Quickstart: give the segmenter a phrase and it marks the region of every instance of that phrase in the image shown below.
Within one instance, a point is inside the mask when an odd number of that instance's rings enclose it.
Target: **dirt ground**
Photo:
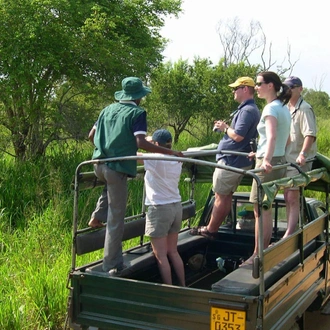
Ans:
[[[323,314],[319,311],[314,311],[316,312],[306,312],[305,317],[305,329],[308,330],[329,330],[330,328],[330,314]]]

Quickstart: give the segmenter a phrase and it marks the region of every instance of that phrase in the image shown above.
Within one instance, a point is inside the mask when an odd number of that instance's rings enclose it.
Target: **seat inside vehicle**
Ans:
[[[212,291],[231,294],[259,296],[259,289],[260,279],[255,279],[252,275],[252,265],[243,265],[212,285]],[[265,287],[266,289],[270,287],[286,274],[299,264],[300,260],[299,250],[264,274],[265,282]],[[316,240],[311,240],[304,248],[304,256],[307,257],[316,249]]]
[[[95,251],[103,248],[104,244],[106,228],[96,229],[98,230],[89,229],[78,232],[75,238],[75,246],[77,255],[81,255]],[[134,220],[129,221],[125,223],[124,232],[122,242],[136,237],[143,236],[145,231],[145,223],[146,219],[145,214],[141,214],[136,216]],[[196,204],[194,200],[189,200],[182,202],[182,221],[189,219],[194,217],[196,213]]]
[[[155,273],[158,275],[158,271],[154,272],[150,272],[150,267],[157,267],[156,259],[149,244],[127,251],[123,253],[124,263],[127,267],[121,273],[120,277],[128,278],[137,279],[144,276],[146,280],[145,273]],[[180,255],[193,254],[197,251],[205,252],[207,248],[209,241],[201,236],[191,236],[187,230],[180,233],[180,238],[178,242],[178,250]],[[102,272],[102,262],[86,269],[86,273],[99,273],[100,275],[107,276],[107,273]]]

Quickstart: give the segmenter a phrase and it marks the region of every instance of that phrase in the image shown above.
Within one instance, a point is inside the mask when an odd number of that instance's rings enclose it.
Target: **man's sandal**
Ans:
[[[192,228],[189,232],[189,234],[193,236],[202,236],[211,240],[214,240],[216,238],[217,234],[218,233],[213,233],[209,232],[206,226],[200,226],[202,227],[198,227]]]

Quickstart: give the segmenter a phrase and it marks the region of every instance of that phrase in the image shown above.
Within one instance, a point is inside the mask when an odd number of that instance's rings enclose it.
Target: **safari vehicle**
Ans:
[[[245,171],[242,186],[250,186],[253,179],[257,180],[259,196],[265,191],[264,199],[259,198],[258,209],[273,207],[273,226],[272,246],[263,250],[263,236],[259,237],[259,252],[252,265],[239,265],[252,254],[254,247],[254,219],[243,218],[251,209],[246,192],[235,192],[232,201],[232,212],[220,228],[215,239],[210,240],[200,236],[191,236],[188,231],[192,224],[206,225],[209,221],[214,199],[211,187],[212,175],[215,166],[238,172],[242,170],[216,164],[214,160],[215,150],[210,150],[194,150],[186,153],[184,158],[174,158],[185,163],[183,174],[191,190],[188,200],[183,202],[183,225],[179,236],[178,249],[185,265],[186,287],[179,287],[173,273],[173,285],[162,284],[156,261],[149,242],[144,236],[145,212],[143,204],[141,213],[126,219],[123,242],[138,237],[138,243],[123,252],[124,262],[128,266],[119,277],[110,277],[102,271],[102,259],[82,266],[77,266],[77,257],[103,248],[105,229],[78,229],[79,209],[78,196],[83,189],[105,185],[96,179],[93,173],[81,171],[84,166],[90,165],[93,161],[82,162],[76,169],[74,184],[75,198],[73,224],[72,264],[67,286],[69,291],[67,326],[73,329],[155,329],[241,330],[262,329],[304,329],[304,315],[307,310],[317,310],[324,307],[330,295],[330,278],[328,205],[330,160],[319,154],[313,162],[313,169],[309,172],[263,184],[259,182],[255,170]],[[286,228],[285,202],[282,196],[276,192],[290,186],[300,186],[301,204],[299,227],[289,238],[281,239]],[[210,192],[205,201],[195,201],[194,196],[201,183],[209,183]],[[307,189],[318,192],[322,200],[304,197]],[[158,156],[147,154],[139,158],[150,159]],[[262,217],[258,226],[262,227]]]

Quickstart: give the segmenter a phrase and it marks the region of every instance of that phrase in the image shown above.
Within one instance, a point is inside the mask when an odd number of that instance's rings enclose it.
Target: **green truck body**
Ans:
[[[123,240],[135,239],[136,244],[122,253],[127,267],[120,277],[110,277],[102,271],[102,260],[78,267],[75,262],[78,256],[103,248],[105,230],[78,229],[77,224],[79,217],[78,203],[79,193],[82,189],[102,185],[92,174],[82,172],[83,166],[91,164],[91,161],[80,164],[77,169],[74,182],[75,200],[73,227],[72,264],[68,279],[69,293],[67,327],[74,329],[151,329],[241,330],[262,329],[304,329],[304,315],[307,310],[317,310],[324,306],[330,295],[330,277],[328,199],[329,182],[328,171],[330,164],[328,158],[318,155],[310,172],[260,185],[260,190],[265,192],[265,199],[259,201],[260,210],[272,205],[274,218],[273,245],[266,249],[261,248],[253,265],[239,266],[242,261],[251,255],[254,247],[254,220],[240,218],[241,211],[251,207],[248,201],[248,193],[238,192],[233,195],[232,212],[220,228],[216,239],[210,240],[189,234],[191,219],[197,217],[200,225],[208,223],[213,205],[212,189],[203,204],[202,211],[197,215],[193,196],[183,203],[183,228],[179,235],[178,249],[185,265],[186,287],[178,286],[173,273],[173,285],[163,285],[150,244],[144,238],[145,211],[127,219]],[[185,177],[194,192],[200,183],[211,182],[211,174],[217,165],[213,160],[215,152],[200,151],[185,155]],[[281,239],[286,227],[284,197],[277,192],[293,185],[299,186],[301,191],[301,214],[299,227],[294,234],[285,239]],[[325,197],[321,200],[304,197],[305,189],[316,190]],[[247,171],[241,185],[249,185],[256,174],[252,171]],[[228,170],[237,171],[227,166]]]

